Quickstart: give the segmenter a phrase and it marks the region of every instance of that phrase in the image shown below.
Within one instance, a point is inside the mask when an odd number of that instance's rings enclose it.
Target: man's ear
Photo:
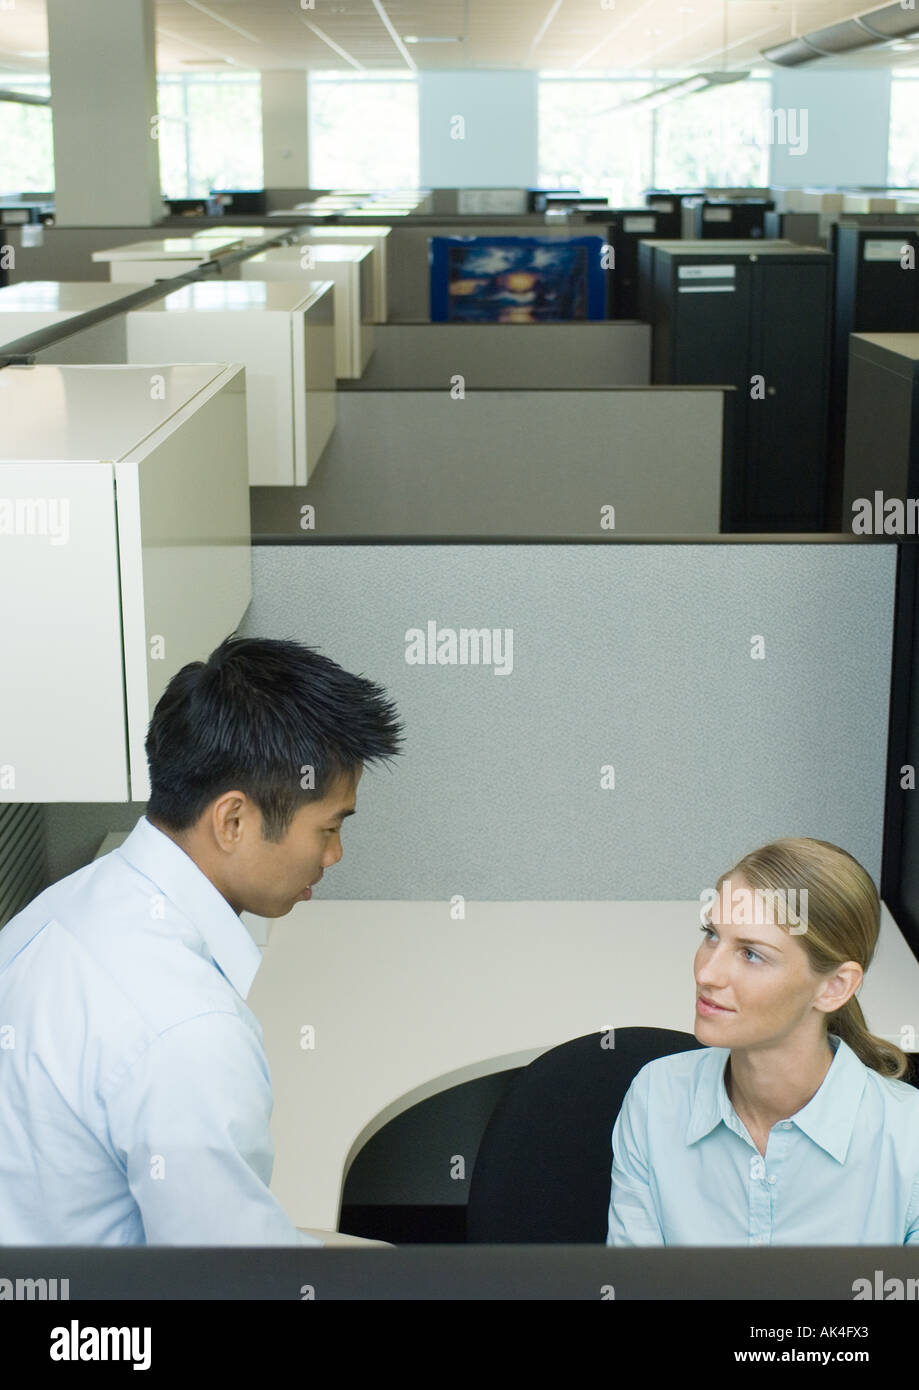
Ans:
[[[241,841],[246,830],[258,816],[257,809],[245,793],[236,788],[224,793],[213,802],[205,814],[208,818],[209,828],[217,847],[224,852],[233,852]]]

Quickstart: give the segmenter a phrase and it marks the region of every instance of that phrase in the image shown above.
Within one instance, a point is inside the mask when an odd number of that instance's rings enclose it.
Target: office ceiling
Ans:
[[[765,66],[760,50],[878,6],[853,7],[852,0],[311,0],[190,0],[155,0],[158,64],[160,71],[306,69],[361,71],[444,69],[541,69],[589,73],[622,72],[678,74],[714,69]],[[0,69],[10,72],[47,72],[46,0],[0,0]],[[915,66],[919,63],[919,42],[909,51],[882,47],[837,58],[822,58],[807,66],[809,73],[834,67]]]

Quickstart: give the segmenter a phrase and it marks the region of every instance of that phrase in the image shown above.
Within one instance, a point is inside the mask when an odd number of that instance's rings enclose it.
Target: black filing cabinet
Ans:
[[[835,337],[837,365],[841,368],[846,366],[849,334],[855,332],[914,332],[919,330],[919,269],[909,267],[919,265],[919,227],[867,227],[841,224],[836,231],[836,296]]]
[[[260,216],[267,214],[267,195],[265,190],[219,189],[211,188],[210,197],[215,199],[225,212],[231,215]]]
[[[850,338],[843,496],[843,530],[851,530],[856,500],[867,499],[871,505],[872,517],[876,517],[875,492],[881,492],[880,515],[884,518],[883,501],[919,497],[919,333],[895,333],[887,334],[856,334]]]
[[[838,507],[841,500],[845,447],[850,338],[851,333],[913,333],[919,331],[919,269],[904,268],[919,265],[919,226],[873,226],[840,224],[835,231],[836,263],[834,327],[830,405],[831,502]],[[841,521],[847,526],[844,513]]]
[[[681,214],[678,207],[670,212],[658,208],[642,207],[631,209],[619,209],[609,213],[607,221],[607,242],[613,252],[613,266],[608,273],[607,317],[611,319],[639,319],[639,242],[649,238],[660,239],[679,238],[681,234]]]
[[[652,327],[652,381],[656,384],[720,384],[732,386],[724,461],[722,529],[737,531],[808,531],[824,529],[826,500],[827,426],[833,258],[825,250],[782,243],[659,241],[642,243],[642,272],[652,276],[647,296]]]
[[[701,239],[765,238],[765,214],[774,208],[774,201],[752,200],[701,199],[692,208],[692,237]]]

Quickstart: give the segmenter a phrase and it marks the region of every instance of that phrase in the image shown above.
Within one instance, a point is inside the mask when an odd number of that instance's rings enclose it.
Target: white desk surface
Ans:
[[[334,287],[332,280],[309,280],[304,281],[282,280],[245,280],[233,281],[219,280],[187,285],[136,311],[143,313],[231,312],[284,312],[303,311]]]
[[[338,245],[333,241],[309,241],[310,267],[320,269],[325,265],[348,264],[358,263],[373,253],[374,247],[369,244],[356,244]],[[291,262],[296,265],[301,263],[305,248],[304,241],[292,246],[271,249],[251,257],[243,263],[247,267],[284,262]]]
[[[292,229],[288,226],[235,226],[222,230],[216,227],[208,228],[192,233],[191,240],[196,241],[225,241],[229,239],[244,241],[257,241],[289,233]]]
[[[445,902],[325,900],[319,898],[298,905],[285,917],[274,921],[248,1001],[262,1025],[275,1100],[272,1127],[276,1156],[271,1188],[298,1227],[330,1229],[337,1227],[344,1174],[353,1154],[386,1122],[415,1103],[455,1084],[528,1062],[558,1043],[607,1027],[658,1026],[693,1033],[695,989],[691,965],[700,936],[699,902],[467,902],[465,921],[454,921]],[[919,966],[885,907],[877,952],[859,996],[870,1029],[897,1041],[905,1024],[919,1028]],[[314,1050],[300,1047],[303,1025],[315,1028]]]
[[[156,260],[182,260],[198,257],[203,261],[214,258],[222,251],[233,249],[242,245],[241,239],[228,236],[213,238],[205,242],[197,241],[191,237],[175,237],[156,239],[121,245],[94,252],[91,257],[94,262],[133,260],[149,261]]]
[[[392,231],[390,227],[383,225],[340,226],[336,225],[328,227],[305,227],[302,240],[319,239],[326,241],[339,237],[346,241],[358,240],[362,238],[372,238],[376,240],[389,237]]]
[[[94,309],[148,287],[149,280],[135,283],[102,281],[68,282],[43,280],[19,282],[0,288],[0,312],[58,314],[64,317],[74,316]]]

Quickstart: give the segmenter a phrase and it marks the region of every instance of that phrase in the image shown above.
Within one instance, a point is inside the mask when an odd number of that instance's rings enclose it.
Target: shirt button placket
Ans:
[[[772,1216],[771,1188],[767,1178],[765,1162],[757,1150],[749,1157],[750,1225],[750,1245],[768,1245],[771,1240]]]

